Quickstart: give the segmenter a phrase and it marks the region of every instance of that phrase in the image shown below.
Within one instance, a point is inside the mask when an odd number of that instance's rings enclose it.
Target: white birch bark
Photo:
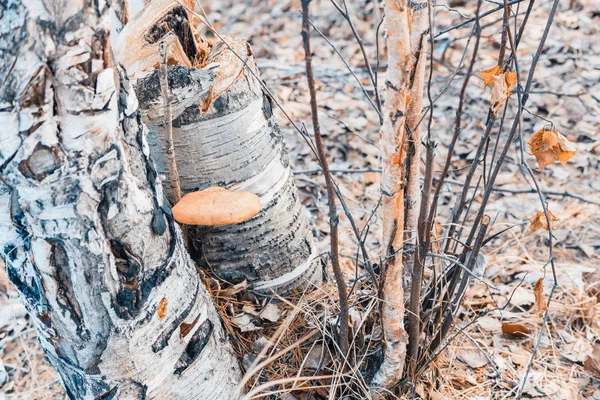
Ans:
[[[240,370],[214,306],[182,244],[180,232],[171,216],[149,156],[145,127],[141,121],[137,101],[130,84],[112,62],[109,45],[109,6],[103,2],[46,0],[0,0],[0,225],[0,253],[5,262],[10,280],[14,283],[37,328],[40,344],[59,375],[70,399],[229,399],[240,379]]]
[[[188,59],[196,59],[197,68],[188,68],[185,60],[176,62],[185,64],[170,67],[168,74],[172,97],[173,137],[181,188],[184,194],[216,185],[230,189],[247,191],[259,195],[262,212],[244,223],[205,229],[191,229],[189,234],[193,239],[190,251],[199,264],[212,268],[221,278],[233,283],[247,280],[253,290],[268,293],[273,290],[283,293],[322,279],[311,231],[299,199],[282,136],[273,116],[271,101],[262,90],[252,50],[245,41],[227,37],[225,42],[202,48],[210,53],[198,62],[200,50],[188,50]],[[179,36],[174,49],[191,47],[182,44],[194,40],[193,35],[184,36],[186,29],[177,29],[187,11],[176,2],[169,8],[150,3],[122,32],[115,54],[138,79],[136,85],[143,116],[150,130],[149,143],[158,171],[167,178],[163,182],[165,190],[170,190],[168,164],[165,155],[166,142],[162,126],[166,113],[160,96],[159,73],[151,64],[143,66],[130,53],[132,48],[152,47],[156,38],[139,32],[159,32],[158,26],[169,26],[172,30],[160,32],[173,43],[172,35]],[[182,58],[174,55],[172,62]],[[160,24],[150,22],[160,20]]]

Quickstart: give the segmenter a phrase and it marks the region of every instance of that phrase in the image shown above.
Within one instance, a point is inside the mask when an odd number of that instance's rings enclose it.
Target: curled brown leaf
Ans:
[[[524,338],[529,334],[530,330],[528,326],[524,324],[520,323],[516,323],[502,322],[502,333],[507,336],[518,338]]]
[[[499,66],[493,66],[479,71],[479,75],[484,82],[484,87],[491,86],[492,90],[490,101],[495,116],[497,111],[504,105],[511,94],[513,88],[517,82],[517,76],[515,72],[502,72],[502,68]]]
[[[548,231],[548,221],[544,212],[542,211],[537,211],[534,217],[530,220],[530,224],[531,232],[542,228]],[[555,227],[554,221],[555,222],[558,220],[554,214],[548,209],[548,214],[550,222],[550,226],[554,231]]]
[[[534,290],[535,300],[537,311],[540,314],[544,313],[548,309],[546,300],[543,291],[543,278],[539,278],[536,282],[534,286]]]
[[[506,72],[493,78],[492,85],[492,91],[490,100],[494,114],[495,115],[500,108],[503,107],[506,102],[510,96],[512,92],[512,87],[515,86],[517,81],[515,72]]]
[[[481,77],[484,82],[484,87],[488,87],[487,86],[492,84],[494,78],[502,73],[502,69],[501,67],[496,65],[496,66],[491,67],[486,69],[483,69],[479,71],[479,76]]]
[[[551,130],[541,129],[532,136],[528,143],[531,152],[536,158],[539,168],[542,169],[556,161],[558,161],[564,166],[568,161],[576,152],[575,148],[572,143],[568,141],[568,139],[557,131]]]

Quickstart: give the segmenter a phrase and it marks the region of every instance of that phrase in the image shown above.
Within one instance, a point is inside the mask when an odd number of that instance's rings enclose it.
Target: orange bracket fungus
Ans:
[[[246,221],[260,212],[260,201],[258,196],[252,193],[238,190],[232,191],[216,186],[199,191],[190,193],[186,195],[174,206],[172,210],[174,218],[177,222],[188,225],[209,226],[218,226],[236,224]]]

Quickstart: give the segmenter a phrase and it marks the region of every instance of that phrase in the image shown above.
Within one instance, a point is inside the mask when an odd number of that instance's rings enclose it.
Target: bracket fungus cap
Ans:
[[[236,224],[246,221],[260,212],[260,200],[258,196],[252,193],[238,190],[232,191],[216,186],[199,191],[186,194],[172,209],[174,218],[177,222],[188,225],[209,226],[218,226]]]

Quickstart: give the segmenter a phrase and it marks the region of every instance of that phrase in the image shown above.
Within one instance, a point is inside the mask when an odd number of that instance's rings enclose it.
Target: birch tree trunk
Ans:
[[[149,156],[145,127],[141,121],[137,99],[128,81],[111,61],[109,8],[104,2],[44,0],[0,0],[0,150],[0,249],[10,277],[35,322],[41,346],[58,373],[70,399],[229,399],[240,379],[240,370],[214,307],[182,243],[180,232],[173,220]]]
[[[234,284],[247,279],[252,289],[268,293],[274,290],[283,293],[321,279],[321,270],[316,259],[317,253],[303,208],[300,202],[282,136],[273,116],[271,100],[263,91],[252,51],[247,42],[229,37],[212,45],[196,36],[190,22],[194,17],[189,9],[172,0],[158,0],[151,3],[123,29],[115,52],[117,57],[137,80],[136,85],[143,116],[150,130],[149,143],[159,173],[166,177],[162,185],[169,191],[169,173],[165,152],[166,140],[162,126],[167,114],[160,95],[159,74],[155,63],[141,60],[135,54],[144,54],[160,40],[171,43],[170,65],[168,77],[172,97],[171,106],[175,155],[183,194],[216,185],[235,190],[242,190],[258,194],[261,202],[261,213],[241,224],[188,230],[192,239],[191,254],[198,262],[211,268],[222,278]]]
[[[383,289],[382,323],[384,335],[384,359],[372,382],[375,392],[380,388],[391,389],[401,380],[405,365],[408,337],[404,326],[405,306],[411,285],[410,270],[404,266],[412,264],[405,260],[413,255],[402,256],[405,250],[414,249],[418,213],[420,170],[420,131],[419,124],[421,117],[424,76],[425,56],[421,50],[426,40],[427,5],[403,0],[385,0],[385,24],[387,32],[388,69],[386,75],[386,92],[383,110],[384,121],[380,134],[383,153],[382,193],[383,233],[385,275]]]

